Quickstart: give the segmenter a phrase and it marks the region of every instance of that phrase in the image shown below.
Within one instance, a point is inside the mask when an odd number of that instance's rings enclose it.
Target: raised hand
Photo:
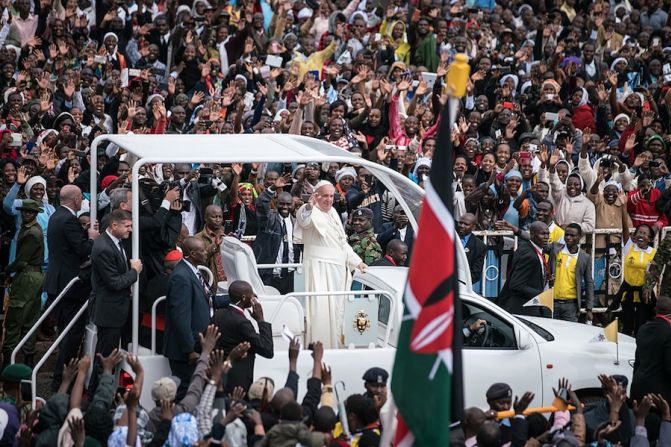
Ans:
[[[123,359],[123,355],[118,349],[114,349],[108,357],[104,357],[99,353],[96,354],[97,359],[99,360],[102,365],[104,373],[108,374],[112,374],[113,370],[116,366]]]
[[[217,341],[221,335],[221,334],[217,326],[213,324],[209,324],[204,334],[203,333],[199,334],[203,354],[209,355],[212,351],[216,345]]]
[[[228,356],[228,360],[234,363],[246,357],[248,352],[251,348],[251,344],[248,342],[242,342],[232,349]]]

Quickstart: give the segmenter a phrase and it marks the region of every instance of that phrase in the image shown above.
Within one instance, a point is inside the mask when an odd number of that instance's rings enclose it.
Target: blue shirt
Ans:
[[[462,246],[465,248],[472,235],[472,233],[461,238]]]

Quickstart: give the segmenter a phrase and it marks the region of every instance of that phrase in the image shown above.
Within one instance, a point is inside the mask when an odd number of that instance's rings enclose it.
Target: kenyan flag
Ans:
[[[438,138],[439,145],[434,155],[430,178],[424,185],[426,193],[418,224],[419,228],[415,243],[404,297],[405,307],[393,371],[391,389],[394,401],[398,408],[398,425],[394,446],[449,446],[449,427],[451,422],[460,420],[463,412],[462,368],[461,359],[461,308],[458,296],[458,272],[456,261],[455,243],[460,243],[455,236],[455,227],[452,215],[453,202],[452,195],[452,153],[448,107],[444,107]]]

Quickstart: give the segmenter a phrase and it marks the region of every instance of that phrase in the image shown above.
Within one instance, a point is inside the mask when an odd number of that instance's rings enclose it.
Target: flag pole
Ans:
[[[616,359],[614,363],[615,365],[619,365],[620,364],[619,359],[619,337],[617,337],[616,342]],[[616,320],[616,325],[619,325],[618,320],[616,317],[615,322]],[[618,327],[620,326],[615,326]]]

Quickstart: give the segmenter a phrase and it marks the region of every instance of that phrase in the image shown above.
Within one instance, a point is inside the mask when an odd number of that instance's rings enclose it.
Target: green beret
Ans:
[[[6,382],[11,382],[18,383],[24,380],[30,380],[32,375],[32,368],[24,364],[16,363],[6,367],[2,372],[0,376],[1,379]]]

